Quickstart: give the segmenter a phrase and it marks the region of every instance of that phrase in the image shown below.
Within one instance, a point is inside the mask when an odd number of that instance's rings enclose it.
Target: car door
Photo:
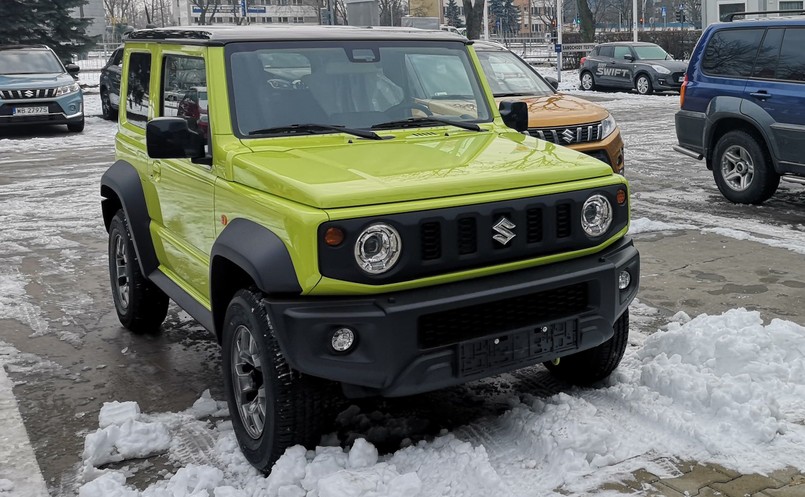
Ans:
[[[786,162],[803,164],[805,155],[805,112],[801,111],[805,103],[805,52],[802,48],[805,44],[805,27],[768,28],[761,45],[753,70],[752,79],[748,80],[744,92],[745,101],[760,106],[774,121],[770,128],[777,146],[779,159]],[[748,108],[741,111],[747,114]]]
[[[213,203],[215,177],[211,167],[211,160],[192,161],[188,159],[151,159],[149,163],[149,177],[158,198],[159,216],[152,216],[157,225],[151,229],[157,232],[161,248],[160,263],[168,269],[171,277],[202,301],[209,301],[209,287],[208,282],[209,258],[215,234]],[[161,53],[161,77],[159,81],[159,106],[154,115],[169,117],[178,115],[188,121],[189,129],[202,133],[207,141],[207,150],[211,150],[211,138],[207,125],[200,129],[198,112],[178,113],[172,99],[175,95],[191,93],[197,88],[207,86],[206,66],[202,49],[197,52]]]
[[[635,55],[630,47],[626,45],[614,46],[614,54],[613,61],[610,66],[613,85],[622,88],[632,88],[633,82],[632,78]]]
[[[123,48],[119,48],[114,51],[106,68],[105,69],[108,79],[108,89],[109,101],[115,108],[119,108],[120,102],[120,91],[122,71],[123,55]]]
[[[594,75],[596,84],[603,86],[612,86],[616,83],[613,80],[611,72],[611,66],[614,61],[614,46],[608,45],[598,47],[598,53],[594,58],[595,62]]]

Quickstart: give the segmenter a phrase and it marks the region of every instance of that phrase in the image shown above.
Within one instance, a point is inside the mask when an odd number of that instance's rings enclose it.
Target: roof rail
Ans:
[[[769,14],[783,14],[781,13],[790,14],[805,14],[805,10],[778,10],[774,11],[764,11],[742,12],[736,12],[722,15],[722,21],[731,22],[735,19],[733,17],[750,15]]]

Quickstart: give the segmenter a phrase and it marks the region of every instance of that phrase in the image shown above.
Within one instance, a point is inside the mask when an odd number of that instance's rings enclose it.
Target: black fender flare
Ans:
[[[298,295],[302,292],[291,257],[284,243],[277,235],[267,228],[247,219],[238,218],[229,222],[213,244],[210,255],[210,297],[214,327],[219,340],[227,305],[233,294],[242,287],[241,275],[245,274],[262,293],[269,295]],[[233,274],[233,269],[238,269],[237,274]]]
[[[101,195],[103,199],[101,205],[105,227],[108,232],[111,221],[117,211],[122,208],[126,217],[138,261],[143,275],[148,275],[158,268],[158,261],[149,229],[151,219],[147,209],[141,178],[134,166],[124,160],[118,160],[104,173],[101,179]]]
[[[728,119],[739,120],[755,130],[762,138],[769,151],[773,165],[777,168],[779,154],[777,144],[772,135],[768,132],[774,121],[768,113],[756,104],[737,97],[720,96],[712,99],[707,108],[703,141],[706,158],[716,145],[713,141],[715,131],[721,121]]]

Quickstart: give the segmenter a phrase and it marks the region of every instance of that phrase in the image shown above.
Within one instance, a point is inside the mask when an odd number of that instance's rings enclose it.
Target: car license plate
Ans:
[[[527,330],[494,336],[463,342],[459,346],[459,367],[461,376],[469,376],[485,371],[525,363],[531,363],[551,359],[557,355],[572,351],[577,349],[579,340],[578,323],[575,319],[567,321],[551,323]]]
[[[33,115],[48,114],[48,106],[37,106],[35,107],[16,107],[14,110],[14,115]]]

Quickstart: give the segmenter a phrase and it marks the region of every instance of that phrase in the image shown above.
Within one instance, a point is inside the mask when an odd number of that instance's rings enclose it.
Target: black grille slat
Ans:
[[[565,145],[598,141],[601,139],[601,125],[598,123],[592,123],[578,126],[551,128],[534,128],[527,130],[531,136],[545,140],[556,144]],[[570,142],[565,139],[565,132],[569,131]]]
[[[556,224],[557,222],[556,234],[557,238],[568,238],[571,234],[571,205],[566,203],[557,205],[556,210]]]
[[[526,216],[527,222],[527,243],[537,243],[543,240],[543,228],[542,209],[538,208],[532,208],[527,210]]]
[[[475,218],[464,217],[458,220],[458,250],[460,255],[469,255],[477,252],[477,242],[478,238],[477,231],[477,223]]]
[[[33,99],[52,98],[55,94],[56,89],[51,88],[49,89],[30,89],[8,90],[0,90],[0,98],[8,100],[10,99],[17,100]]]
[[[501,300],[419,316],[418,325],[419,344],[421,348],[426,349],[459,343],[464,341],[538,325],[579,314],[588,307],[588,287],[586,282],[564,287]]]
[[[439,259],[442,253],[441,232],[441,224],[438,222],[426,222],[421,225],[422,247],[422,260],[432,260]]]

